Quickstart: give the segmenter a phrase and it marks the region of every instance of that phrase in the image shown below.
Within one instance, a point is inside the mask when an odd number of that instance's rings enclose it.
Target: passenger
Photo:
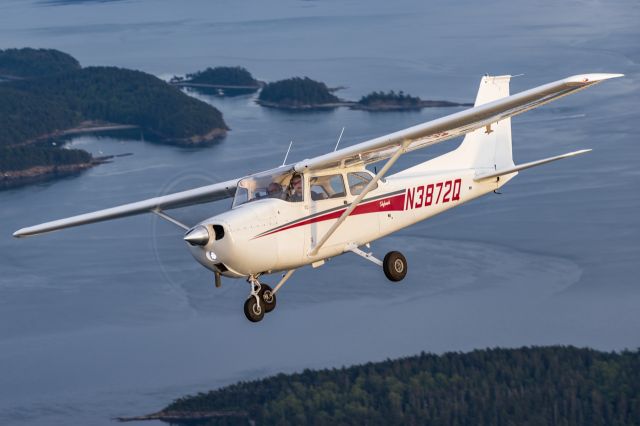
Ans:
[[[269,198],[276,198],[283,199],[284,197],[282,186],[276,182],[272,182],[268,185],[267,190],[267,194]]]
[[[303,201],[302,182],[302,177],[298,174],[294,174],[289,184],[289,188],[287,196],[287,201],[296,202]]]

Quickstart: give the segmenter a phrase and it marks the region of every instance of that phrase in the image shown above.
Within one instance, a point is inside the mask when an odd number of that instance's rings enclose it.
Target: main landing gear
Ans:
[[[385,275],[390,281],[397,282],[403,280],[407,273],[407,262],[405,257],[400,252],[396,251],[391,251],[384,256],[383,263],[383,270]]]
[[[399,251],[392,251],[387,253],[382,261],[373,256],[373,254],[365,252],[358,248],[356,244],[349,244],[345,249],[345,251],[349,251],[362,257],[382,267],[385,275],[390,281],[397,282],[405,278],[408,270],[407,260]]]

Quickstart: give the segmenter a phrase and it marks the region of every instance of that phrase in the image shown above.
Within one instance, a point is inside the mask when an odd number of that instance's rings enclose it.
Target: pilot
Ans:
[[[287,201],[298,202],[303,200],[302,183],[302,177],[298,174],[294,174],[289,184],[289,190],[287,196]]]
[[[277,198],[282,199],[284,194],[283,195],[283,190],[281,185],[276,182],[272,182],[268,185],[267,190],[267,194],[269,198]]]

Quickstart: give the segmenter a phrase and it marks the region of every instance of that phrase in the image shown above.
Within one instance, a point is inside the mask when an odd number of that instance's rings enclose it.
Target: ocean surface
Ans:
[[[258,324],[248,323],[241,310],[249,287],[243,280],[225,280],[221,289],[214,288],[212,274],[193,261],[182,240],[182,230],[149,214],[20,240],[10,237],[17,228],[236,177],[281,164],[290,140],[294,141],[289,160],[294,161],[330,151],[344,126],[342,147],[460,110],[437,108],[414,112],[373,113],[343,109],[327,112],[291,113],[260,108],[250,96],[219,98],[190,93],[219,108],[232,130],[224,140],[209,147],[189,149],[153,144],[135,135],[74,137],[68,144],[101,155],[131,154],[72,177],[0,192],[0,425],[110,425],[113,417],[155,412],[177,397],[275,373],[348,365],[429,351],[437,353],[498,346],[565,344],[615,350],[640,346],[640,130],[640,5],[636,0],[512,1],[284,1],[273,2],[197,1],[186,3],[144,0],[97,2],[4,0],[0,5],[0,47],[48,47],[71,53],[84,65],[112,65],[143,70],[164,78],[219,65],[244,65],[259,79],[269,81],[303,75],[345,88],[337,95],[352,100],[375,90],[398,90],[427,99],[473,102],[482,74],[525,74],[512,80],[512,93],[582,72],[619,72],[627,75],[513,119],[514,157],[517,164],[583,148],[594,148],[593,153],[523,172],[504,188],[501,195],[490,195],[372,244],[377,256],[399,248],[409,260],[409,276],[400,284],[391,284],[375,266],[354,255],[344,255],[319,268],[298,270],[279,294],[277,310]],[[183,222],[193,223],[229,208],[228,201],[173,211]],[[395,171],[455,148],[459,140],[402,157]]]

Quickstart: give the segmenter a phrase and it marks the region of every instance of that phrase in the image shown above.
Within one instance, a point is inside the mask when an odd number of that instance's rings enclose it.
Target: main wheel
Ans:
[[[244,313],[248,320],[255,323],[260,321],[264,318],[265,310],[263,303],[259,303],[254,296],[250,296],[246,301],[244,305]]]
[[[261,288],[257,295],[261,298],[261,304],[264,308],[265,313],[268,313],[274,310],[276,306],[276,296],[273,292],[272,288],[265,284],[261,283]]]
[[[407,272],[407,263],[406,259],[399,251],[393,251],[386,254],[383,261],[383,269],[386,276],[389,280],[395,282],[400,281],[406,276]]]

